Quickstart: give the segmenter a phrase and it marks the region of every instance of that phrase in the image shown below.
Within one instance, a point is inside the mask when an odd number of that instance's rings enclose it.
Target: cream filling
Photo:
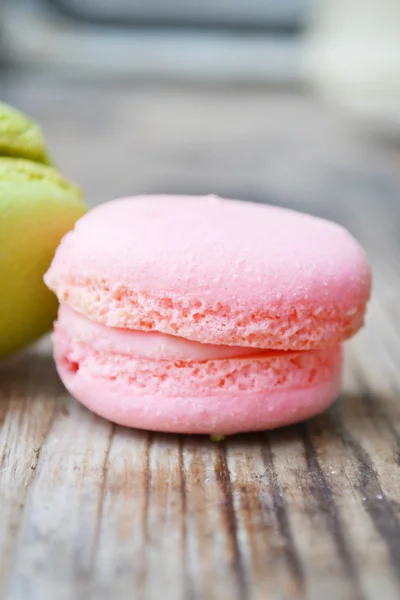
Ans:
[[[68,332],[70,337],[90,346],[100,352],[111,353],[152,360],[179,361],[199,361],[246,357],[268,353],[280,355],[280,351],[271,351],[254,348],[235,346],[206,344],[158,332],[147,332],[109,327],[91,320],[65,305],[60,305],[58,317],[58,326]]]

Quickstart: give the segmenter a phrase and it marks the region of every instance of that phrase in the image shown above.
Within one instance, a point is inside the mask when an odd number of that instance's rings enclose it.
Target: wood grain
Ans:
[[[38,76],[4,76],[0,78],[2,99],[28,110],[42,121],[63,169],[82,183],[92,204],[125,193],[160,191],[214,192],[252,200],[273,202],[326,216],[346,225],[367,248],[374,268],[374,293],[365,330],[347,346],[342,396],[328,412],[303,424],[272,432],[235,436],[218,445],[200,436],[174,436],[129,430],[109,424],[82,408],[66,392],[55,374],[49,339],[0,366],[0,596],[8,600],[157,599],[190,600],[321,600],[394,600],[400,597],[400,311],[398,299],[400,295],[400,177],[398,148],[372,138],[348,117],[307,97],[259,90],[197,89],[123,85],[107,88],[95,83],[53,82]]]

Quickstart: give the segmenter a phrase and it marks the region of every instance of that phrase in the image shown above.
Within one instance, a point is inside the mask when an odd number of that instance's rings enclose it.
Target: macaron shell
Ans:
[[[18,158],[23,158],[42,163],[49,164],[50,160],[47,152],[45,140],[42,132],[39,126],[28,117],[10,106],[0,102],[0,156],[6,156]]]
[[[154,430],[188,433],[230,433],[271,428],[301,420],[324,410],[335,399],[340,385],[341,347],[307,352],[264,352],[253,356],[204,360],[159,360],[137,357],[123,351],[126,347],[121,348],[119,338],[114,338],[114,331],[96,323],[100,334],[88,336],[88,331],[80,326],[82,317],[76,314],[77,328],[67,325],[72,322],[74,313],[70,310],[66,319],[62,318],[56,323],[53,336],[57,369],[68,390],[86,406],[101,416],[123,425]],[[109,344],[104,343],[107,333],[111,334]]]
[[[195,388],[192,396],[166,396],[160,399],[159,395],[138,394],[136,390],[128,386],[124,387],[116,380],[91,377],[89,372],[82,370],[79,374],[72,372],[64,361],[55,361],[60,377],[71,394],[90,410],[102,417],[120,425],[154,431],[195,434],[220,434],[227,435],[242,432],[265,430],[276,428],[305,420],[322,412],[334,402],[340,390],[340,374],[332,375],[332,379],[308,388],[279,390],[272,389],[266,390],[262,393],[242,390],[235,394],[198,396]]]
[[[365,308],[370,294],[371,274],[364,251],[348,232],[338,225],[307,215],[279,208],[207,197],[203,198],[156,196],[121,199],[98,207],[77,223],[75,230],[66,236],[60,246],[45,280],[61,301],[94,320],[109,326],[166,333],[205,343],[281,349],[308,350],[338,345],[362,327]]]

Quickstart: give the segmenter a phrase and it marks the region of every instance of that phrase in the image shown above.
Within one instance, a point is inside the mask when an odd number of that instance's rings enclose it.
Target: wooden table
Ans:
[[[5,600],[200,599],[208,600],[371,599],[394,600],[400,598],[400,227],[400,156],[396,141],[377,140],[346,116],[305,96],[244,89],[192,89],[182,86],[122,85],[60,81],[56,84],[46,77],[5,75],[0,80],[1,98],[29,111],[43,122],[59,163],[84,186],[90,204],[128,193],[170,191],[195,193],[210,192],[296,207],[343,222],[367,248],[374,268],[374,293],[365,330],[347,347],[343,392],[331,410],[307,423],[268,433],[237,436],[217,445],[204,437],[155,434],[119,428],[89,413],[70,397],[56,377],[48,340],[0,369],[0,581]]]

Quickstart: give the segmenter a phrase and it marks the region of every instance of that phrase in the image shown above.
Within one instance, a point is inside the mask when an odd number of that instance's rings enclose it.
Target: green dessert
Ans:
[[[43,276],[62,237],[86,211],[80,190],[62,177],[56,169],[44,163],[49,163],[44,141],[39,128],[9,106],[0,105],[0,318],[0,358],[19,349],[38,338],[49,330],[56,315],[57,307],[56,299],[43,283]]]
[[[6,104],[0,103],[0,156],[6,156],[24,158],[46,164],[50,163],[43,134],[39,126],[32,121],[26,116]]]

